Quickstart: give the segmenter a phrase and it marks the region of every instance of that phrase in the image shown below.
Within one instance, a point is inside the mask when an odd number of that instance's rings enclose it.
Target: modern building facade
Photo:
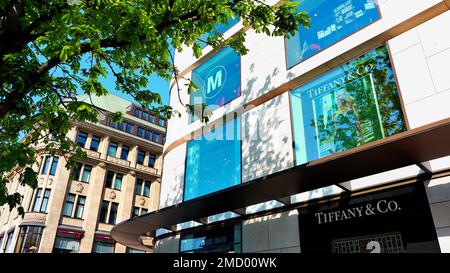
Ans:
[[[27,253],[31,252],[48,253],[112,253],[137,252],[114,241],[110,235],[111,228],[118,222],[158,209],[159,199],[163,141],[165,141],[166,120],[153,114],[124,99],[111,94],[105,97],[93,97],[81,96],[77,99],[92,103],[100,110],[100,123],[73,123],[68,137],[82,147],[87,154],[87,159],[79,163],[77,168],[70,170],[65,167],[66,161],[65,157],[60,155],[51,156],[43,143],[37,146],[38,164],[32,167],[38,174],[38,187],[34,190],[28,186],[21,186],[18,181],[22,170],[18,168],[9,175],[8,191],[12,193],[19,192],[23,197],[22,205],[25,210],[25,217],[20,217],[16,209],[9,211],[7,204],[0,208],[0,253]],[[119,111],[124,113],[123,122],[117,124],[110,120],[109,114]]]
[[[301,28],[293,38],[270,37],[245,28],[248,55],[239,56],[228,47],[214,52],[210,46],[204,46],[203,57],[196,59],[189,48],[175,54],[175,62],[183,77],[192,79],[200,89],[191,95],[185,89],[180,94],[182,104],[206,103],[212,111],[211,123],[203,124],[196,115],[170,118],[166,140],[159,210],[116,225],[112,231],[113,238],[131,247],[145,249],[139,238],[143,233],[154,236],[155,252],[233,252],[254,253],[318,252],[327,253],[378,252],[450,252],[450,109],[448,105],[450,98],[450,40],[446,30],[450,22],[450,1],[434,0],[341,0],[331,1],[304,0],[298,9],[308,11],[312,19],[310,29]],[[231,37],[244,26],[236,20],[227,27],[219,26],[225,37]],[[171,92],[171,106],[180,112],[184,109],[178,98],[177,88],[173,82]]]

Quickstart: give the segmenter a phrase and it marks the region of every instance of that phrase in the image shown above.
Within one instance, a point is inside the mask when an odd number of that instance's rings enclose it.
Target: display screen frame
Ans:
[[[289,60],[289,57],[288,57],[290,49],[288,43],[289,45],[289,40],[294,39],[294,37],[289,38],[291,39],[284,38],[285,60],[286,65],[286,69],[289,70],[295,67],[318,54],[342,41],[351,36],[378,22],[382,20],[383,16],[381,10],[379,6],[379,0],[373,0],[375,1],[375,5],[378,12],[378,18],[346,35],[344,35],[340,38],[329,44],[329,45],[322,48],[313,54],[309,55],[309,56],[299,60],[293,61],[292,64]],[[295,36],[299,35],[299,31],[298,29]],[[311,24],[315,23],[312,19]],[[299,5],[298,9],[299,8],[301,10]],[[296,0],[292,0],[290,1],[294,1]]]
[[[242,184],[242,142],[241,121],[241,117],[235,115],[231,120],[225,121],[217,126],[215,125],[213,129],[205,132],[200,136],[187,142],[186,144],[185,165],[184,164],[185,169],[183,183],[183,202],[209,195],[210,194]],[[192,153],[190,153],[189,149],[196,148],[201,149],[201,148],[193,146],[194,144],[203,145],[205,141],[224,141],[224,140],[211,139],[209,140],[207,138],[215,137],[216,133],[215,130],[222,130],[222,134],[226,139],[225,141],[229,141],[229,132],[233,133],[233,151],[238,153],[238,155],[234,154],[235,159],[234,166],[238,169],[230,176],[235,179],[226,185],[224,183],[222,186],[213,181],[216,185],[212,189],[196,193],[191,187],[193,186],[199,188],[202,182],[194,182],[198,177],[190,174],[193,168],[197,168],[200,169],[205,167],[200,165],[194,166],[188,165],[195,159],[191,159]],[[202,161],[201,160],[196,163],[201,165]],[[223,162],[220,166],[224,166]]]
[[[300,155],[307,151],[306,142],[304,134],[304,126],[296,125],[298,120],[304,117],[299,118],[298,115],[299,111],[302,111],[302,106],[298,107],[294,93],[303,88],[305,89],[309,86],[314,86],[314,83],[320,82],[322,78],[329,78],[334,73],[359,61],[370,56],[374,56],[379,57],[383,55],[376,55],[376,51],[384,51],[385,57],[389,63],[385,67],[390,71],[388,75],[392,78],[389,83],[392,85],[394,98],[397,100],[394,102],[397,106],[394,110],[398,112],[399,117],[402,118],[397,122],[401,123],[397,131],[393,132],[383,133],[382,137],[374,140],[382,139],[406,131],[410,129],[404,105],[402,94],[399,87],[395,71],[395,67],[393,63],[388,45],[384,44],[367,51],[359,56],[336,68],[324,73],[305,83],[289,91],[289,96],[291,120],[291,128],[293,143],[294,164],[297,166],[329,156],[338,154],[347,150],[357,148],[373,141],[369,141],[343,150],[332,153],[326,156],[304,159],[305,155]],[[377,104],[377,111],[380,119],[378,102]],[[391,123],[395,123],[393,119]],[[339,74],[344,74],[344,71]],[[359,80],[359,77],[354,79]]]
[[[207,111],[213,112],[218,109],[228,104],[242,96],[242,57],[230,47],[224,47],[191,71],[191,79],[198,89],[189,95],[189,102],[191,106],[194,106],[194,113],[190,113],[189,118],[189,124],[199,120],[199,115],[205,115]],[[200,104],[204,104],[208,107],[206,111],[195,106]],[[210,87],[216,94],[212,96],[209,91]],[[233,59],[224,65],[223,60],[228,60]],[[215,91],[216,88],[220,88],[219,91]],[[217,100],[213,104],[213,99]],[[220,83],[221,86],[215,86]]]

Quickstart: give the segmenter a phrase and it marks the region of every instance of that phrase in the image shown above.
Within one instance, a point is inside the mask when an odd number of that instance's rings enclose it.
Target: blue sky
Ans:
[[[169,103],[169,83],[165,79],[161,78],[156,74],[153,74],[150,78],[148,87],[152,92],[156,92],[160,94],[164,105]],[[115,94],[123,98],[127,99],[136,103],[136,102],[131,96],[121,92],[115,90],[115,77],[110,73],[106,79],[102,80],[102,83],[107,90],[111,93]]]

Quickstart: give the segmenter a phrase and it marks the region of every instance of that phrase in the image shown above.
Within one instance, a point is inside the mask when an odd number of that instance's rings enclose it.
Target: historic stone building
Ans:
[[[82,252],[133,252],[137,251],[115,242],[109,233],[116,223],[147,213],[158,208],[162,162],[161,154],[165,138],[166,120],[140,108],[129,101],[114,95],[103,97],[94,97],[80,96],[80,100],[93,103],[101,112],[99,124],[73,122],[68,136],[86,151],[88,157],[86,161],[80,163],[78,168],[71,170],[65,169],[66,159],[60,155],[50,156],[44,146],[38,146],[38,164],[32,167],[38,172],[38,188],[33,189],[19,185],[18,179],[22,170],[18,168],[9,175],[7,187],[10,193],[18,192],[24,196],[22,205],[25,209],[25,218],[19,217],[16,209],[9,211],[7,204],[0,208],[0,252],[11,253],[37,252],[41,253]],[[121,110],[124,114],[124,121],[118,124],[109,120],[108,115]],[[68,176],[74,172],[74,179]]]

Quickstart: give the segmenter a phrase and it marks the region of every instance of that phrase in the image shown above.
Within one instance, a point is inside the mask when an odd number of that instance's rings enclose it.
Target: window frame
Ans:
[[[48,174],[51,176],[55,176],[56,174],[57,169],[59,161],[59,157],[52,157],[52,162],[50,166],[50,168]]]
[[[91,140],[90,147],[88,148],[92,151],[98,152],[98,151],[100,144],[102,138],[96,135],[92,135]],[[94,150],[93,143],[97,143],[97,145]]]
[[[39,211],[41,213],[47,213],[47,210],[50,197],[51,193],[51,189],[47,188],[44,191],[41,199],[41,203]],[[47,195],[48,192],[48,197]],[[44,206],[45,204],[45,208]]]
[[[75,143],[80,146],[80,147],[85,148],[89,134],[87,132],[79,130],[77,134]],[[84,138],[84,142],[82,145],[79,141],[80,139],[80,135],[83,134],[85,134],[85,138],[84,136],[81,138]]]
[[[66,196],[65,202],[64,203],[62,215],[66,217],[73,217],[73,213],[74,209],[76,203],[77,195],[72,193],[68,193]],[[66,208],[68,208],[68,206],[71,206],[70,211],[70,215],[66,214]],[[73,201],[69,201],[69,197],[73,197]]]

